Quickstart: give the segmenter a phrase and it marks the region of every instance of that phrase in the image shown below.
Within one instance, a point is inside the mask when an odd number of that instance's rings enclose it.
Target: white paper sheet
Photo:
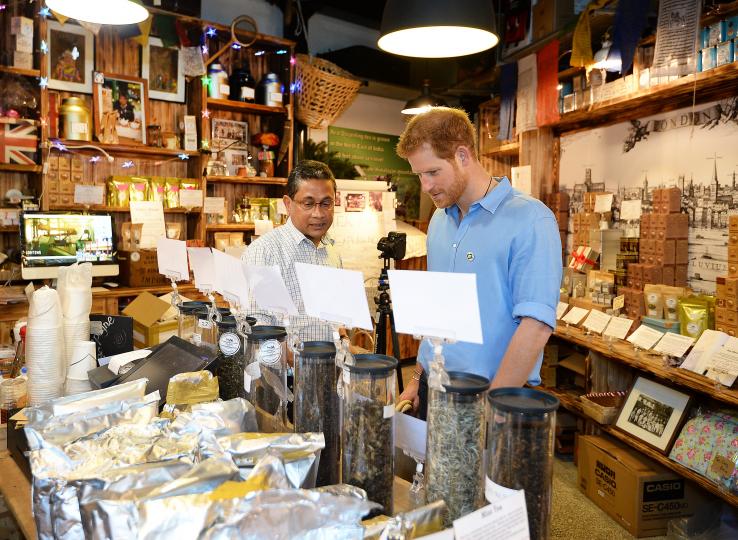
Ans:
[[[225,206],[225,197],[205,197],[204,202],[204,213],[209,214],[220,214],[224,212]]]
[[[563,322],[574,325],[578,325],[584,318],[584,317],[588,315],[589,311],[583,308],[575,306],[562,318]]]
[[[606,213],[611,211],[613,202],[613,193],[607,193],[605,194],[601,194],[596,196],[595,203],[595,213]]]
[[[503,538],[507,540],[530,540],[527,512],[524,491],[520,490],[509,496],[499,500],[454,521],[453,525],[456,540],[494,540]]]
[[[570,305],[564,302],[559,302],[557,306],[556,313],[556,319],[558,320],[562,318],[566,312]]]
[[[93,205],[101,205],[105,202],[103,200],[104,194],[104,187],[101,185],[87,185],[75,184],[74,199],[74,204]]]
[[[483,340],[475,274],[398,270],[389,270],[388,273],[397,333],[452,339],[459,341],[482,344]]]
[[[268,311],[282,314],[286,313],[292,316],[298,315],[298,311],[287,289],[280,271],[279,266],[262,266],[248,265],[244,263],[244,267],[252,296],[260,309]]]
[[[203,191],[199,189],[193,190],[186,189],[188,190],[180,190],[179,195],[179,203],[180,207],[188,209],[203,207]]]
[[[121,367],[133,361],[149,356],[152,351],[148,349],[141,349],[115,355],[99,359],[98,363],[102,366],[107,365],[108,369],[116,375],[119,373]]]
[[[607,327],[603,333],[603,336],[612,337],[618,339],[625,339],[633,323],[633,320],[622,317],[612,317]]]
[[[620,221],[634,221],[639,220],[642,214],[642,201],[639,199],[635,200],[626,200],[621,202],[620,217]]]
[[[694,338],[673,333],[666,333],[657,344],[654,348],[654,351],[678,358],[681,358],[688,350],[694,342]]]
[[[143,224],[140,245],[141,248],[155,248],[158,237],[166,237],[165,230],[165,224],[163,208],[161,201],[132,201],[130,205],[131,222],[135,224],[139,223]]]
[[[712,353],[704,362],[706,371],[706,375],[714,380],[718,380],[722,383],[730,386],[738,373],[738,338],[733,337],[729,337],[720,348]]]
[[[267,233],[273,229],[273,224],[271,220],[264,220],[258,219],[254,221],[255,227],[255,235],[261,236]]]
[[[298,281],[303,298],[306,314],[333,323],[339,323],[351,328],[361,328],[369,330],[373,328],[365,291],[363,274],[359,272],[323,266],[306,264],[297,262],[295,266]]]
[[[712,355],[723,347],[723,346],[730,338],[729,334],[713,330],[705,329],[680,367],[700,374],[704,374],[710,366],[710,359]]]
[[[159,273],[176,281],[184,281],[189,280],[189,271],[186,242],[184,241],[168,239],[163,237],[159,237],[156,244]]]
[[[649,327],[642,323],[626,340],[630,342],[634,345],[644,350],[649,350],[663,337],[664,333],[660,332]]]
[[[593,309],[583,323],[583,327],[593,332],[602,334],[612,318],[611,316],[597,310]]]
[[[613,299],[613,309],[616,310],[621,309],[624,307],[625,301],[625,295],[621,295],[616,297]]]
[[[248,285],[241,260],[226,254],[218,250],[212,249],[215,278],[214,289],[226,298],[230,303],[244,307],[249,305]]]
[[[425,461],[426,449],[427,422],[406,414],[398,413],[395,416],[394,430],[395,434],[395,446],[400,449],[413,458],[421,461]]]
[[[530,165],[526,165],[518,167],[511,167],[511,183],[512,187],[523,193],[530,195],[532,192],[532,169]]]
[[[206,292],[213,292],[215,280],[215,271],[213,261],[213,255],[210,247],[188,247],[189,262],[193,270],[195,286],[201,291]]]

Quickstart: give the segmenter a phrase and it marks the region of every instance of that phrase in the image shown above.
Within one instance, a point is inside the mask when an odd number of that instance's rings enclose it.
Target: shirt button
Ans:
[[[451,246],[454,248],[458,247],[457,246],[457,244],[455,243]]]

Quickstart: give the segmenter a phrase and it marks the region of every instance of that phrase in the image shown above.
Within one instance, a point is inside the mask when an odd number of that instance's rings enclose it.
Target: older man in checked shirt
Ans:
[[[327,233],[333,222],[336,188],[335,178],[328,166],[321,162],[305,159],[296,165],[289,176],[284,202],[289,216],[287,223],[271,231],[252,242],[242,257],[250,265],[279,266],[287,288],[300,314],[290,319],[290,323],[297,331],[302,341],[333,341],[332,328],[318,319],[306,315],[295,269],[296,262],[342,268],[342,262],[331,239]],[[282,324],[272,314],[259,310],[256,304],[251,304],[249,314],[257,318],[257,324],[275,325]]]

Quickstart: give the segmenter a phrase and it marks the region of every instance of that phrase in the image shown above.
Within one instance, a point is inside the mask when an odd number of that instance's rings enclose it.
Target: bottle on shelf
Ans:
[[[260,104],[269,106],[278,107],[283,105],[283,86],[278,76],[274,73],[271,72],[264,75],[257,86],[256,93],[256,101]]]
[[[208,97],[218,99],[228,99],[230,95],[229,78],[227,73],[221,64],[217,63],[213,63],[208,68],[208,76],[209,80],[208,87]]]
[[[242,67],[234,69],[229,79],[230,89],[230,99],[235,101],[248,102],[254,102],[255,96],[255,81],[251,74],[247,65],[243,65]]]

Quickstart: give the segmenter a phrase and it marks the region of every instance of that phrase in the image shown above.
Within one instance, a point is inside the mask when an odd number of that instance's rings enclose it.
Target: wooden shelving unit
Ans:
[[[13,172],[32,173],[34,174],[42,172],[42,165],[29,165],[10,163],[0,163],[0,172]]]
[[[8,66],[0,65],[0,73],[5,73],[31,77],[40,77],[40,70],[34,69],[25,69]]]
[[[207,182],[218,183],[244,184],[249,185],[270,185],[287,186],[287,178],[275,177],[250,177],[228,176],[207,176]]]
[[[64,205],[50,205],[49,210],[56,211],[87,212],[87,211],[117,213],[130,213],[130,208],[113,207],[105,205],[91,205],[87,206],[81,205],[68,206]],[[183,208],[164,208],[164,213],[167,214],[189,214],[187,213],[199,214],[199,210],[190,210]]]
[[[227,224],[210,224],[206,225],[207,232],[226,232],[231,231],[235,232],[242,231],[247,232],[251,232],[255,230],[255,225],[252,223],[229,223]]]
[[[99,151],[91,147],[98,147],[110,154],[115,155],[127,155],[137,157],[177,157],[181,155],[185,155],[189,157],[200,157],[200,151],[187,151],[180,149],[171,149],[139,145],[106,144],[97,142],[77,141],[58,139],[61,143],[76,151],[93,153]],[[84,145],[87,148],[79,148]]]
[[[511,143],[503,144],[496,149],[488,151],[483,154],[485,157],[506,156],[513,157],[517,157],[519,153],[520,147],[519,142],[513,142]]]
[[[207,98],[207,106],[209,110],[216,111],[226,111],[247,113],[254,114],[287,114],[287,108],[279,106],[269,106],[252,103],[243,102],[221,99]]]
[[[0,226],[0,233],[19,233],[19,226],[15,225],[12,225],[8,226]]]

